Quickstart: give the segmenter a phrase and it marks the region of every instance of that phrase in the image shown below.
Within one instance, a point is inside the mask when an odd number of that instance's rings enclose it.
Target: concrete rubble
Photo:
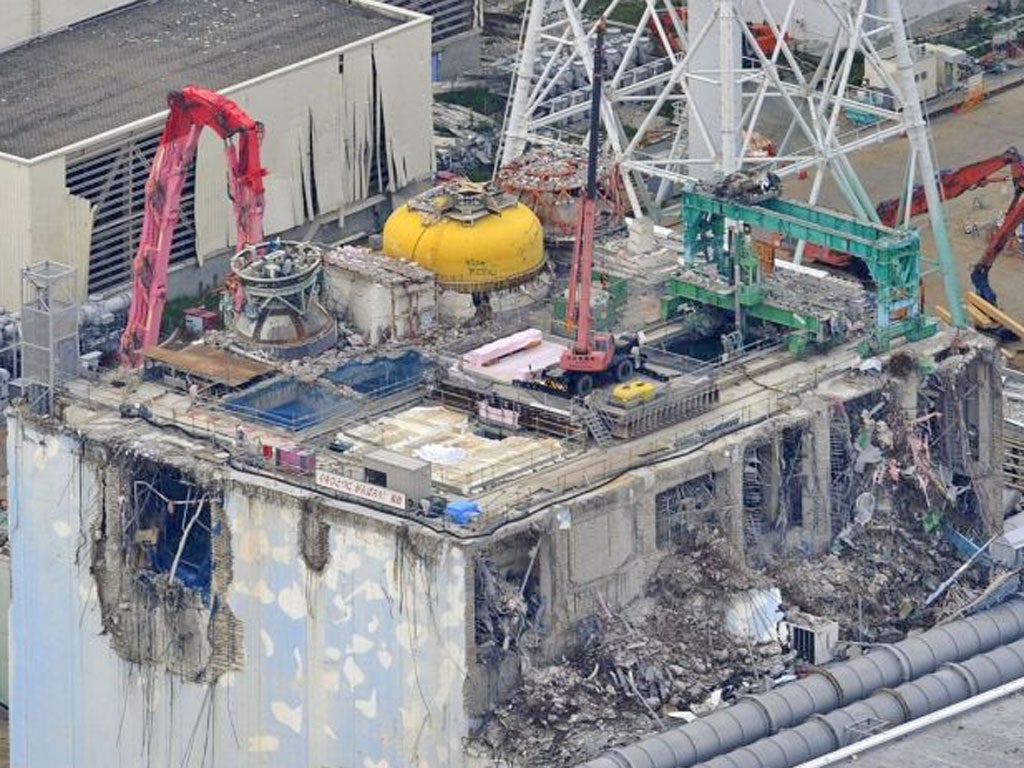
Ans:
[[[941,622],[972,613],[1017,582],[1012,574],[994,568],[981,556],[953,580],[971,550],[987,538],[983,516],[963,476],[952,474],[935,448],[939,414],[907,412],[907,403],[929,404],[937,389],[951,388],[970,360],[953,355],[919,381],[919,365],[907,355],[895,354],[884,368],[893,382],[850,419],[847,444],[841,447],[847,463],[836,459],[834,484],[841,487],[830,546],[817,557],[793,547],[759,548],[740,553],[718,527],[704,527],[660,563],[640,599],[614,612],[599,595],[597,612],[576,625],[573,647],[556,663],[535,662],[533,630],[517,626],[523,685],[509,702],[498,708],[482,729],[475,747],[497,766],[574,766],[613,746],[626,744],[801,675],[809,666],[788,647],[789,633],[772,631],[787,619],[806,625],[808,615],[839,622],[838,658],[853,657],[872,644],[891,642]],[[754,616],[763,631],[760,640],[730,635],[726,623],[730,611],[775,587],[782,596],[775,616]],[[515,621],[529,623],[521,610]],[[786,526],[785,513],[775,526]]]
[[[493,166],[495,148],[498,142],[497,123],[486,115],[464,106],[435,101],[433,105],[434,141],[439,170],[462,173],[475,169]]]

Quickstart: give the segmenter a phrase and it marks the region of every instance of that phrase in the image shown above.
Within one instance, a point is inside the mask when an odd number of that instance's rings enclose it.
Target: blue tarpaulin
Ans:
[[[396,357],[380,357],[368,360],[360,360],[350,361],[327,373],[322,376],[334,384],[346,386],[361,394],[383,396],[416,386],[423,381],[424,374],[431,364],[429,359],[416,350],[409,350]]]
[[[478,502],[467,500],[456,500],[448,504],[446,508],[445,515],[458,525],[467,525],[481,515],[481,511]]]

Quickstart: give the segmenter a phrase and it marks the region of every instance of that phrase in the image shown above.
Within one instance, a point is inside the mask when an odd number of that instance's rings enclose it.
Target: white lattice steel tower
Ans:
[[[658,213],[679,183],[749,167],[769,166],[779,175],[811,175],[808,203],[817,203],[825,181],[831,177],[854,215],[877,222],[874,205],[847,157],[864,147],[907,133],[911,139],[906,174],[908,189],[919,175],[936,202],[939,198],[915,81],[904,60],[909,56],[902,11],[900,0],[689,0],[684,12],[671,0],[647,0],[637,27],[621,27],[621,43],[611,51],[602,118],[611,150],[619,163],[633,214]],[[530,0],[524,19],[520,55],[511,90],[500,160],[507,163],[533,143],[580,142],[592,67],[593,0]],[[948,290],[957,287],[941,206],[930,207]],[[871,70],[876,89],[850,84],[855,65]],[[811,58],[794,41],[807,39],[810,22],[818,42]],[[894,77],[879,51],[894,51],[900,67]],[[761,44],[750,22],[755,22],[774,39],[774,45]],[[621,0],[612,0],[604,12],[613,19]],[[771,140],[776,154],[767,156],[761,137]],[[666,132],[664,116],[675,115],[672,131]],[[633,129],[624,128],[627,109],[633,118]],[[961,317],[959,299],[949,299]]]

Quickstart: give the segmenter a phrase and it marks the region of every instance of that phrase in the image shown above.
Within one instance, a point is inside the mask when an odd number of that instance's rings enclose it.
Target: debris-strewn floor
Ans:
[[[527,669],[518,696],[496,714],[480,736],[478,747],[494,756],[496,765],[549,767],[572,766],[610,747],[631,742],[745,694],[762,690],[767,681],[782,682],[801,672],[801,665],[776,642],[739,641],[726,632],[725,611],[731,598],[772,585],[781,588],[784,610],[796,610],[839,620],[846,653],[858,653],[856,641],[872,642],[897,640],[914,627],[929,625],[950,608],[939,599],[934,609],[921,610],[926,599],[963,560],[938,534],[925,534],[921,518],[904,506],[903,518],[893,511],[878,511],[867,524],[854,523],[843,533],[842,546],[822,557],[795,556],[773,561],[761,573],[748,569],[719,532],[708,533],[690,549],[668,556],[648,585],[647,595],[618,616],[607,609],[578,628],[578,649],[559,664]],[[965,588],[974,581],[967,573]]]
[[[778,644],[744,645],[726,638],[722,594],[740,593],[766,584],[765,580],[742,566],[735,552],[716,531],[690,551],[667,557],[649,584],[648,594],[619,616],[607,609],[578,628],[578,649],[560,664],[527,669],[523,687],[510,704],[499,711],[481,737],[482,744],[513,766],[569,766],[614,745],[627,743],[672,724],[685,710],[700,711],[709,694],[725,685],[730,693],[746,688],[745,679],[784,671]]]

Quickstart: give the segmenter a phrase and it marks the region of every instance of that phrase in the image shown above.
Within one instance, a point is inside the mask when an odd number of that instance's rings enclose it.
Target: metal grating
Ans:
[[[692,546],[696,543],[697,533],[702,527],[715,525],[718,521],[713,508],[716,489],[715,475],[707,474],[672,487],[657,494],[655,500],[656,545],[658,549],[666,549],[681,545]]]
[[[436,44],[473,29],[476,19],[475,4],[477,0],[387,0],[388,4],[426,14],[432,16],[432,42]]]
[[[103,294],[124,288],[131,280],[131,266],[140,236],[144,213],[145,186],[162,128],[136,135],[69,157],[66,174],[66,185],[71,193],[87,198],[94,205],[95,212],[90,251],[88,290],[90,294]],[[174,234],[170,255],[170,265],[187,262],[196,256],[194,217],[195,170],[194,165],[189,169],[182,193],[179,222]]]

